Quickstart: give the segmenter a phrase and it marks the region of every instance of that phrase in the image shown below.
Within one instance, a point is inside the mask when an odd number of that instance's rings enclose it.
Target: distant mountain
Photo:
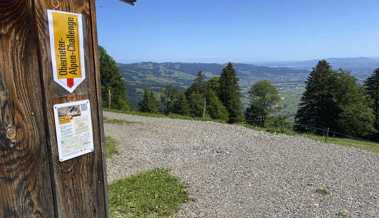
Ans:
[[[139,100],[145,87],[158,91],[169,84],[179,88],[187,88],[192,82],[198,72],[203,71],[208,79],[219,75],[225,65],[221,64],[197,63],[166,63],[140,62],[142,63],[124,64],[119,64],[119,67],[128,87],[129,97],[130,101],[135,105]],[[293,69],[286,67],[273,67],[259,66],[251,64],[244,64],[239,63],[234,64],[237,74],[240,79],[240,83],[244,93],[246,92],[248,87],[257,81],[266,79],[274,82],[275,83],[282,83],[288,81],[294,81],[302,83],[309,72],[307,70],[299,69]]]
[[[149,88],[157,93],[163,88],[168,85],[174,86],[180,89],[184,89],[190,86],[197,73],[202,70],[208,79],[219,75],[225,65],[214,63],[165,63],[142,62],[130,64],[118,64],[127,85],[129,100],[132,106],[136,107],[142,96],[144,88]],[[277,62],[254,64],[244,64],[240,63],[234,64],[241,84],[244,105],[248,102],[246,97],[249,87],[257,81],[262,80],[269,80],[273,82],[278,89],[284,102],[282,113],[293,117],[296,111],[299,100],[304,90],[304,82],[312,68],[317,64],[318,60],[309,60],[307,61]],[[333,58],[327,59],[335,69],[341,68],[352,73],[355,76],[362,81],[366,79],[374,70],[379,67],[379,58]]]
[[[375,69],[379,68],[379,58],[373,58],[360,57],[356,58],[332,58],[326,59],[332,66],[335,69],[342,69],[351,72],[355,76],[362,80],[366,79]],[[297,69],[301,69],[310,71],[316,65],[319,60],[307,60],[305,61],[279,62],[260,63],[266,66],[273,67],[285,67]]]

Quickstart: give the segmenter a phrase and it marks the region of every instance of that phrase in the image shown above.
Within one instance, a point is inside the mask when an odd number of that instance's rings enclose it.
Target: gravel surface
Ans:
[[[120,153],[107,161],[109,182],[113,181],[144,170],[162,167],[171,169],[173,174],[179,176],[188,186],[188,190],[192,200],[182,208],[176,217],[202,217],[243,218],[247,217],[268,218],[349,217],[379,217],[379,156],[371,153],[335,145],[319,143],[306,138],[271,134],[257,131],[239,126],[207,122],[145,117],[105,112],[105,117],[128,120],[134,123],[126,125],[105,125],[106,134],[115,138],[121,142]]]

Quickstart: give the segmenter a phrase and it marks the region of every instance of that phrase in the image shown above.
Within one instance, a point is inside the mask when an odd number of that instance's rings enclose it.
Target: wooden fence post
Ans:
[[[9,218],[103,218],[107,217],[107,207],[105,162],[103,154],[104,142],[101,101],[101,89],[97,48],[95,0],[0,0],[0,217]],[[52,64],[54,61],[52,56],[48,14],[47,10],[52,10],[81,14],[82,18],[83,48],[83,59],[85,78],[81,84],[74,90],[70,92],[54,81]],[[58,146],[56,115],[54,107],[63,103],[75,102],[88,99],[91,119],[94,151],[63,161],[60,157]]]

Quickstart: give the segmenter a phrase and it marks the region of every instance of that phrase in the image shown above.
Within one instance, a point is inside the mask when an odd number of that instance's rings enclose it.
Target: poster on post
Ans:
[[[53,79],[57,83],[71,93],[85,80],[86,74],[85,69],[84,48],[82,15],[80,14],[61,11],[53,10],[47,10],[49,27],[50,41],[51,55]]]
[[[89,100],[84,100],[82,101],[78,101],[54,105],[54,111],[56,130],[59,158],[61,162],[81,156],[89,153],[94,151],[94,147],[93,134],[91,114],[90,104]]]

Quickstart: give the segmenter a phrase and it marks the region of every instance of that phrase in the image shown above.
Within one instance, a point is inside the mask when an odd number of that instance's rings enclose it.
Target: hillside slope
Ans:
[[[159,118],[152,118],[105,112],[105,117],[126,120],[126,125],[105,124],[105,130],[107,135],[117,139],[120,143],[119,153],[107,162],[109,181],[113,181],[145,170],[157,168],[168,168],[188,185],[191,201],[180,211],[177,217],[249,217],[253,218],[272,217],[301,217],[305,218],[322,217],[353,217],[376,218],[379,212],[379,156],[371,153],[330,144],[324,144],[306,138],[272,134],[257,131],[239,126],[208,122]]]
[[[192,82],[198,72],[203,71],[208,79],[220,75],[224,65],[220,64],[192,63],[164,63],[142,62],[143,63],[125,64],[119,64],[120,69],[127,83],[130,101],[135,104],[140,99],[144,88],[149,88],[158,91],[165,86],[170,85],[183,89],[188,87]],[[272,68],[270,67],[258,66],[250,64],[237,64],[234,65],[244,93],[246,93],[248,87],[257,81],[265,79],[273,81],[275,83],[285,83],[289,81],[302,84],[309,71],[280,67]]]

